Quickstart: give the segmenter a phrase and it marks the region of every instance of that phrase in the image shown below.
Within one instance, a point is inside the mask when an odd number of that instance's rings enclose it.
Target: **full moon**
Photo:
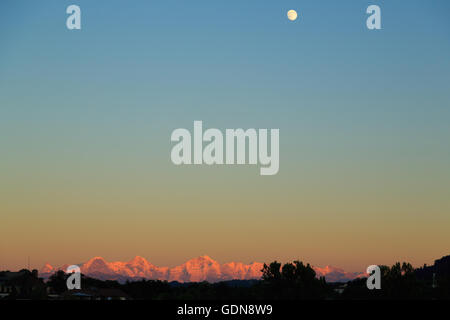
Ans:
[[[287,16],[289,20],[293,21],[297,19],[297,15],[298,16],[296,11],[294,10],[290,10],[287,12]]]

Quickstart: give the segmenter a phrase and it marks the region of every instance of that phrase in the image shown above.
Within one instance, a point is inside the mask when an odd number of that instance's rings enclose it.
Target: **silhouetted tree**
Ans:
[[[266,298],[279,299],[311,299],[323,297],[331,290],[327,285],[324,278],[317,279],[314,269],[308,264],[306,266],[300,261],[295,261],[292,263],[286,263],[281,268],[281,264],[274,260],[269,266],[265,264],[262,270],[263,274],[262,276],[263,282],[262,288],[263,294]]]
[[[267,265],[264,263],[262,271],[262,278],[263,280],[272,282],[281,280],[281,275],[280,270],[281,264],[276,261],[273,262],[269,264],[271,265]]]
[[[68,276],[61,270],[57,271],[57,272],[50,276],[49,280],[47,284],[55,294],[60,294],[67,290],[67,286],[66,283]]]

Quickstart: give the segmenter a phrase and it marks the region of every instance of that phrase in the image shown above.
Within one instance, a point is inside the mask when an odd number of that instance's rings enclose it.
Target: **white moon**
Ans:
[[[289,20],[293,21],[297,19],[297,15],[298,16],[296,11],[294,10],[290,10],[287,12],[287,16]]]

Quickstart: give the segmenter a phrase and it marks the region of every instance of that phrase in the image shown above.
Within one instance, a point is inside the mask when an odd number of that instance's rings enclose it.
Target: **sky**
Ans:
[[[0,10],[0,270],[25,268],[29,257],[32,268],[40,268],[46,261],[54,265],[81,263],[97,255],[109,260],[127,260],[139,254],[157,266],[173,266],[204,253],[223,263],[228,261],[259,262],[303,260],[317,266],[334,265],[349,271],[364,271],[368,265],[408,261],[417,267],[450,253],[450,18],[449,1],[209,1],[91,1],[77,0],[45,1],[2,0]],[[193,131],[193,120],[202,120],[204,128],[278,128],[280,132],[280,170],[276,176],[260,176],[258,166],[174,166],[170,159],[172,130],[180,127]],[[66,29],[66,8],[73,3],[81,6],[82,30]],[[381,7],[382,30],[366,29],[366,8],[373,3]],[[300,17],[292,23],[285,15],[288,10],[295,9]]]

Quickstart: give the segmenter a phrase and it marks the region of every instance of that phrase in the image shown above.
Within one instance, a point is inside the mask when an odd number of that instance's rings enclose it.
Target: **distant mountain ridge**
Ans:
[[[232,262],[221,264],[206,255],[188,260],[183,264],[172,268],[166,267],[159,267],[152,264],[143,257],[137,256],[131,260],[126,262],[119,261],[113,262],[107,262],[103,257],[95,257],[86,262],[79,265],[82,273],[90,277],[102,280],[116,280],[121,282],[145,279],[161,280],[183,282],[199,282],[203,281],[214,282],[233,280],[245,280],[260,279],[262,274],[263,263],[255,262],[249,264],[245,264],[241,262]],[[349,281],[363,275],[363,273],[356,273],[346,272],[339,268],[328,266],[322,268],[313,266],[318,277],[323,276],[329,282]],[[69,265],[64,265],[60,267],[56,268],[47,263],[43,267],[40,271],[40,277],[47,278],[59,270],[66,270]]]

